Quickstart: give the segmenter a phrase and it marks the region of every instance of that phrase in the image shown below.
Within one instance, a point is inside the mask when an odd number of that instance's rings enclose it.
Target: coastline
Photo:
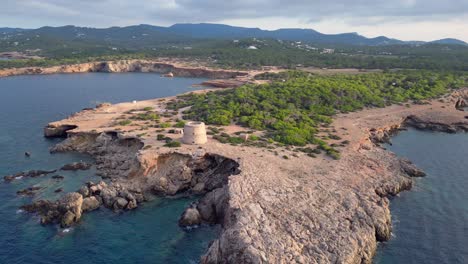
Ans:
[[[0,69],[0,78],[5,77],[25,75],[62,74],[98,72],[103,73],[124,73],[128,72],[151,73],[161,74],[162,76],[179,77],[185,77],[206,78],[211,79],[201,85],[217,88],[228,88],[237,87],[249,83],[258,83],[254,78],[255,75],[266,72],[278,72],[276,68],[263,71],[242,71],[218,69],[198,65],[194,66],[184,62],[170,59],[150,60],[141,60],[133,59],[132,60],[100,61],[68,65],[45,67],[30,67],[20,68]]]
[[[412,185],[405,163],[393,154],[377,146],[386,136],[406,125],[443,131],[447,128],[468,131],[468,125],[463,112],[455,110],[452,100],[447,99],[445,103],[433,100],[429,105],[393,106],[381,109],[369,109],[354,113],[338,115],[332,126],[340,131],[339,136],[352,142],[342,150],[343,158],[337,162],[325,157],[314,159],[303,156],[287,160],[257,148],[232,146],[219,143],[212,139],[203,148],[205,153],[215,154],[239,162],[240,174],[230,177],[227,185],[222,188],[229,198],[221,223],[224,227],[221,237],[213,243],[203,259],[202,263],[218,263],[256,261],[306,263],[310,261],[349,263],[371,263],[378,241],[390,240],[391,228],[391,218],[387,196],[397,194],[401,191],[410,189]],[[90,151],[86,149],[95,144],[94,138],[84,143],[83,138],[92,130],[97,134],[105,132],[113,117],[129,109],[157,105],[163,102],[159,99],[139,102],[135,104],[124,103],[78,114],[71,118],[50,124],[48,128],[68,125],[78,127],[67,132],[69,137],[62,146],[62,150]],[[198,151],[198,147],[185,145],[175,151],[164,147],[155,140],[156,134],[150,134],[140,139],[133,133],[122,132],[117,133],[123,139],[134,139],[143,143],[136,153],[138,162],[134,174],[130,172],[128,181],[135,183],[134,176],[140,174],[149,179],[156,176],[158,157],[166,155],[192,155]],[[143,145],[150,145],[159,149],[144,150]]]
[[[214,198],[204,202],[219,206],[220,212],[214,212],[214,222],[223,224],[223,231],[219,239],[214,241],[202,260],[203,263],[253,262],[340,263],[371,263],[378,241],[390,240],[391,224],[388,196],[411,188],[412,181],[408,176],[407,164],[391,153],[379,147],[379,142],[385,141],[395,131],[405,126],[449,132],[468,131],[468,124],[463,112],[455,110],[453,96],[447,96],[443,102],[432,100],[429,105],[395,106],[379,109],[369,109],[354,113],[337,115],[332,125],[341,137],[352,142],[342,149],[343,159],[336,161],[321,156],[314,160],[304,155],[286,160],[263,149],[222,144],[210,138],[208,144],[204,145],[202,154],[197,146],[184,145],[176,150],[164,147],[162,143],[156,140],[156,130],[136,131],[131,127],[120,127],[116,130],[114,124],[117,117],[130,110],[152,106],[163,111],[165,103],[174,98],[167,98],[104,106],[96,109],[82,111],[64,120],[51,123],[45,131],[51,136],[68,136],[67,140],[57,146],[54,151],[76,151],[85,152],[97,157],[100,162],[98,169],[105,176],[113,175],[111,185],[123,187],[128,190],[141,188],[150,182],[151,191],[158,186],[162,195],[171,195],[173,190],[164,185],[157,171],[161,168],[163,157],[172,157],[175,163],[198,155],[215,155],[238,163],[240,174],[228,176],[227,182],[205,191],[205,197],[216,195],[223,198],[223,204],[217,204]],[[166,181],[174,182],[177,175],[168,173]],[[125,64],[119,70],[127,70],[139,64]],[[89,72],[89,65],[82,67],[80,72]],[[282,153],[292,154],[283,148]],[[190,186],[190,190],[194,192],[195,186]],[[148,134],[139,138],[144,131]],[[120,167],[114,167],[117,160]],[[147,150],[144,146],[153,146]]]

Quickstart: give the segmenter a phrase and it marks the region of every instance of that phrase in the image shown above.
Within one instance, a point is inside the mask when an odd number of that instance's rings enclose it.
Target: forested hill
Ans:
[[[72,40],[96,44],[100,44],[119,45],[123,47],[145,46],[149,43],[184,41],[196,39],[241,39],[250,38],[273,39],[295,41],[302,41],[312,43],[370,46],[404,44],[411,44],[416,42],[407,42],[382,36],[374,38],[368,38],[356,33],[330,34],[326,34],[310,29],[292,29],[264,30],[257,28],[251,28],[237,27],[220,24],[178,24],[168,27],[164,27],[148,25],[142,25],[123,27],[95,28],[68,26],[58,27],[44,27],[36,29],[28,29],[0,28],[0,41],[13,43],[22,41],[39,42],[41,37],[63,42]],[[440,44],[456,44],[467,45],[462,41],[454,39],[443,39],[434,41]],[[425,43],[419,41],[416,43]]]
[[[7,68],[31,66],[46,66],[79,63],[94,60],[132,59],[163,57],[184,58],[192,60],[200,60],[221,68],[251,69],[263,66],[277,66],[287,68],[304,67],[378,69],[393,69],[397,68],[468,71],[468,45],[456,39],[445,39],[429,43],[417,41],[408,43],[384,37],[366,38],[354,33],[328,35],[309,29],[284,29],[269,31],[253,28],[246,28],[212,24],[177,24],[170,27],[161,27],[149,25],[103,28],[105,29],[69,26],[59,27],[45,27],[34,29],[0,28],[0,68]],[[33,58],[41,57],[45,59],[23,60],[2,59],[2,52],[13,52],[19,52]]]

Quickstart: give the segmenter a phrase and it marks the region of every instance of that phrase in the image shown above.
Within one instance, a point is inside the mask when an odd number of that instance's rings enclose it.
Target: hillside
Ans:
[[[366,46],[395,45],[421,43],[425,42],[407,42],[382,36],[374,38],[368,38],[356,33],[330,34],[324,34],[311,29],[293,29],[264,30],[257,28],[251,28],[237,27],[219,24],[203,24],[178,24],[168,27],[163,27],[148,25],[142,25],[123,27],[95,28],[68,26],[58,27],[43,27],[36,29],[26,29],[0,28],[0,47],[14,46],[16,42],[28,42],[27,46],[34,46],[38,48],[42,46],[58,45],[73,45],[77,43],[99,46],[111,45],[122,48],[146,48],[161,44],[184,42],[192,42],[198,40],[228,40],[253,38],[264,39],[273,39],[291,41],[301,41],[309,43]],[[441,39],[431,43],[466,45],[464,41],[453,39]]]

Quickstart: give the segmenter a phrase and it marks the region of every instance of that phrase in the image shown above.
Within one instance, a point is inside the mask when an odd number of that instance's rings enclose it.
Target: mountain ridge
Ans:
[[[289,41],[302,41],[311,43],[326,44],[340,44],[362,46],[399,45],[444,44],[442,45],[468,45],[465,41],[452,38],[446,38],[427,42],[423,41],[404,41],[384,36],[369,38],[354,32],[350,33],[329,34],[325,34],[312,29],[300,28],[283,28],[275,30],[265,30],[258,28],[239,27],[222,24],[200,23],[181,23],[166,27],[144,24],[121,27],[95,28],[89,27],[81,27],[70,25],[55,27],[46,26],[35,29],[7,28],[0,28],[0,36],[14,34],[27,35],[31,37],[41,34],[60,39],[70,40],[83,39],[87,38],[92,40],[114,42],[118,43],[123,42],[127,42],[131,39],[145,39],[145,41],[178,41],[192,39],[244,39],[248,38],[271,39],[275,39]]]

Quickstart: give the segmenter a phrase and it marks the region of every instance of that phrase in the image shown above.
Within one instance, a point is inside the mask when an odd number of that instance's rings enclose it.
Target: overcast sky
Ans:
[[[291,28],[291,27],[310,28],[326,33],[357,32],[368,37],[373,37],[383,35],[404,40],[431,40],[451,37],[468,41],[468,0],[300,0],[125,0],[0,0],[0,27],[12,27],[35,28],[47,25],[52,26],[72,25],[98,27],[121,26],[140,24],[149,24],[166,26],[176,23],[194,23],[203,22],[218,23],[266,29]]]

